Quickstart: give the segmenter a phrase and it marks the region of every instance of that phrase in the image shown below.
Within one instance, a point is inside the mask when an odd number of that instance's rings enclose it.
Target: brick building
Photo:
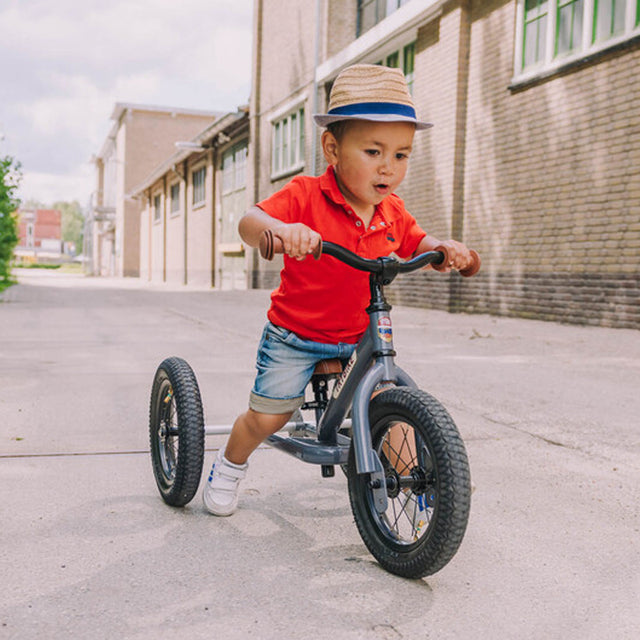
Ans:
[[[148,281],[178,284],[193,284],[224,289],[242,289],[247,287],[246,261],[244,249],[237,231],[238,219],[247,209],[246,182],[246,162],[248,147],[248,109],[244,107],[235,112],[224,114],[190,140],[186,140],[127,193],[128,199],[141,203],[140,224],[140,276]]]
[[[190,139],[221,114],[217,112],[122,103],[116,103],[111,116],[113,124],[101,150],[94,159],[96,170],[96,189],[93,195],[88,218],[88,230],[85,234],[85,253],[90,256],[89,272],[95,275],[140,276],[140,202],[127,197],[131,189],[138,184],[157,166],[174,152],[176,142]]]
[[[640,328],[640,4],[635,0],[324,0],[312,3],[295,0],[255,0],[253,63],[248,195],[253,203],[272,193],[298,172],[317,174],[325,170],[311,113],[324,111],[332,81],[344,67],[360,61],[402,67],[412,90],[419,116],[436,124],[432,130],[417,134],[409,173],[398,193],[425,229],[437,236],[461,238],[482,253],[483,269],[473,280],[425,272],[396,281],[391,289],[394,300],[407,304],[598,325]],[[248,265],[253,286],[273,286],[278,268],[249,257]]]

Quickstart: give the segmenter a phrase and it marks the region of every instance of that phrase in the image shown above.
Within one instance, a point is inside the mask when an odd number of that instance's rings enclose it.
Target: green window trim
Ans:
[[[558,0],[556,15],[555,54],[557,56],[570,53],[582,47],[583,33],[584,7],[584,0]]]
[[[612,38],[625,32],[625,23],[627,0],[594,0],[594,14],[592,38],[593,43]],[[638,16],[636,10],[636,25]]]
[[[520,74],[536,76],[537,72],[550,70],[562,66],[567,60],[572,61],[595,54],[608,48],[640,35],[640,0],[518,0],[518,21],[515,60],[515,81]]]

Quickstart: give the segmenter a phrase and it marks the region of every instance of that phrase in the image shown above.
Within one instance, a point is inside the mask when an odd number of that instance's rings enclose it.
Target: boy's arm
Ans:
[[[450,261],[443,271],[450,271],[452,268],[458,270],[464,270],[472,264],[473,259],[468,249],[464,243],[456,241],[452,239],[443,241],[429,235],[425,235],[422,239],[413,255],[416,256],[422,253],[435,250],[439,246],[445,246],[449,255]]]
[[[282,240],[284,247],[284,252],[291,257],[302,260],[312,253],[321,241],[321,235],[301,223],[288,224],[269,215],[257,206],[252,206],[240,220],[238,229],[242,239],[247,244],[253,247],[258,247],[261,235],[265,229],[271,229],[276,237]]]

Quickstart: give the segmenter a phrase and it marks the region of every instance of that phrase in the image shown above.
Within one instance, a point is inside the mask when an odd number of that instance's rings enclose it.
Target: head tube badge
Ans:
[[[392,342],[392,327],[391,320],[388,316],[383,316],[378,319],[377,331],[379,338],[385,342],[390,343]]]

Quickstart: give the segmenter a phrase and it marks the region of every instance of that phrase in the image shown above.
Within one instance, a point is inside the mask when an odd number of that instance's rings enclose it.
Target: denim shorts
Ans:
[[[281,414],[293,412],[304,403],[304,392],[317,363],[322,360],[337,358],[345,361],[350,357],[356,345],[347,343],[329,344],[315,342],[302,339],[291,331],[267,322],[262,335],[258,350],[256,365],[257,373],[249,404],[250,408],[261,413],[272,414]]]

